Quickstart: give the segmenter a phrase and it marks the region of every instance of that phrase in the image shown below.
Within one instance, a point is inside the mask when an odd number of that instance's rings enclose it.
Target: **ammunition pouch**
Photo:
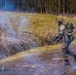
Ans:
[[[72,36],[72,33],[68,33],[69,36]]]

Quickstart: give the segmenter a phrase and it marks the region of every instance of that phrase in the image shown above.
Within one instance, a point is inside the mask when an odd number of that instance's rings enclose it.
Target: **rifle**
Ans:
[[[49,42],[52,43],[55,41],[56,43],[60,43],[58,42],[62,41],[63,37],[62,35],[57,35],[59,36],[56,36]]]
[[[60,37],[58,36],[54,37],[50,42],[50,43],[58,39]]]

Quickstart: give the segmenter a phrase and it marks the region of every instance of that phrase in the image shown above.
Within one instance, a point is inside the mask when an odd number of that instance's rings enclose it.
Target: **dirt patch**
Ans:
[[[55,49],[54,51],[46,50],[41,51],[41,52],[38,50],[31,50],[24,52],[18,54],[14,56],[1,60],[0,61],[0,75],[10,75],[8,74],[15,75],[51,75],[49,74],[54,75],[63,75],[76,74],[76,63],[72,57],[70,56],[68,56],[69,60],[70,60],[70,64],[69,66],[65,66],[64,63],[64,61],[61,50],[59,50]],[[72,51],[74,51],[76,48],[72,47]]]

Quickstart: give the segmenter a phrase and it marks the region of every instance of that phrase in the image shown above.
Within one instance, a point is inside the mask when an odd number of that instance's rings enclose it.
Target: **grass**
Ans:
[[[0,63],[3,63],[13,61],[22,59],[22,57],[26,56],[30,55],[29,56],[35,53],[35,54],[40,53],[42,53],[44,57],[45,54],[49,54],[50,52],[55,50],[61,47],[61,44],[49,46],[44,44],[46,43],[45,40],[45,39],[49,41],[54,36],[57,34],[57,30],[56,19],[58,16],[54,15],[46,14],[41,15],[43,14],[34,14],[20,13],[10,13],[6,12],[8,13],[0,13],[0,14],[7,15],[8,16],[13,27],[16,33],[17,33],[19,24],[21,22],[19,21],[23,19],[22,18],[26,17],[27,18],[29,23],[28,22],[29,27],[27,28],[26,26],[23,27],[23,31],[26,31],[28,28],[28,31],[29,31],[36,35],[37,37],[38,43],[39,41],[42,45],[46,45],[44,47],[42,46],[43,47],[38,47],[34,49],[28,50],[24,52],[19,53],[15,55],[11,56],[8,58],[7,58],[0,60]],[[64,21],[72,22],[75,26],[76,28],[76,19],[67,17],[62,17],[66,20]],[[72,45],[76,45],[76,39],[72,44]],[[72,74],[72,75],[76,75],[76,74]]]
[[[45,39],[50,40],[50,38],[53,38],[51,37],[57,34],[57,31],[56,20],[57,16],[55,15],[51,15],[45,14],[41,15],[43,14],[29,14],[25,13],[27,14],[23,13],[2,13],[0,14],[7,15],[8,16],[13,27],[16,32],[18,31],[18,26],[20,22],[21,19],[25,17],[28,19],[29,23],[29,28],[23,27],[23,31],[27,31],[25,30],[29,29],[29,31],[33,33],[37,36],[39,37],[37,37],[38,41],[39,42],[40,42],[44,44],[45,42],[44,38]],[[42,53],[45,49],[45,52],[50,50],[51,51],[55,50],[53,49],[57,49],[62,46],[60,45],[62,44],[57,44],[59,45],[54,45],[50,46],[46,45],[43,47],[39,47],[35,49],[29,50],[25,52],[22,52],[10,57],[11,58],[8,58],[1,60],[1,63],[3,63],[7,61],[12,61],[20,59],[24,56],[27,55],[25,56],[30,55],[31,52],[32,54],[32,50],[34,54],[34,51],[37,51],[37,53],[40,52]],[[75,26],[76,28],[76,19],[73,18],[63,17],[65,20],[65,21],[72,22]],[[76,40],[71,44],[75,44],[74,45],[76,44]]]
[[[38,14],[24,13],[13,13],[5,12],[7,13],[3,12],[4,13],[0,12],[0,14],[5,15],[7,15],[8,16],[13,27],[17,34],[17,32],[19,27],[18,27],[21,21],[25,16],[28,21],[28,25],[27,28],[24,24],[23,29],[23,31],[27,31],[27,30],[31,32],[37,36],[37,40],[43,45],[45,45],[46,39],[48,41],[54,37],[52,36],[56,36],[57,34],[57,29],[56,20],[58,16],[57,15],[45,14]],[[74,18],[63,16],[63,17],[66,22],[69,21],[67,22],[72,22],[76,28],[76,19]]]
[[[41,42],[45,43],[45,39],[47,39],[47,41],[48,41],[53,38],[53,36],[56,36],[58,31],[57,30],[56,20],[58,16],[55,15],[46,15],[46,14],[43,14],[43,15],[42,14],[34,14],[34,15],[32,15],[32,17],[30,18],[31,31],[40,37],[41,37]],[[65,17],[64,15],[63,18],[64,18],[65,22],[72,22],[76,28],[76,19],[73,18],[70,18],[70,17]],[[44,39],[44,40],[43,39]],[[42,40],[43,40],[43,41]]]
[[[22,57],[23,57],[27,56],[25,57],[29,56],[41,54],[45,53],[52,52],[52,51],[57,49],[60,48],[61,45],[60,44],[58,45],[49,46],[47,45],[43,47],[39,47],[35,48],[25,51],[21,52],[6,58],[0,60],[0,64],[1,63],[9,62],[22,59]]]

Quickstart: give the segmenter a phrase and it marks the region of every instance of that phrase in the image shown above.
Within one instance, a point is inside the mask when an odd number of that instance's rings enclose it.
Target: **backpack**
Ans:
[[[66,22],[65,27],[67,34],[72,33],[74,28],[75,28],[73,24],[71,23],[67,23]]]

